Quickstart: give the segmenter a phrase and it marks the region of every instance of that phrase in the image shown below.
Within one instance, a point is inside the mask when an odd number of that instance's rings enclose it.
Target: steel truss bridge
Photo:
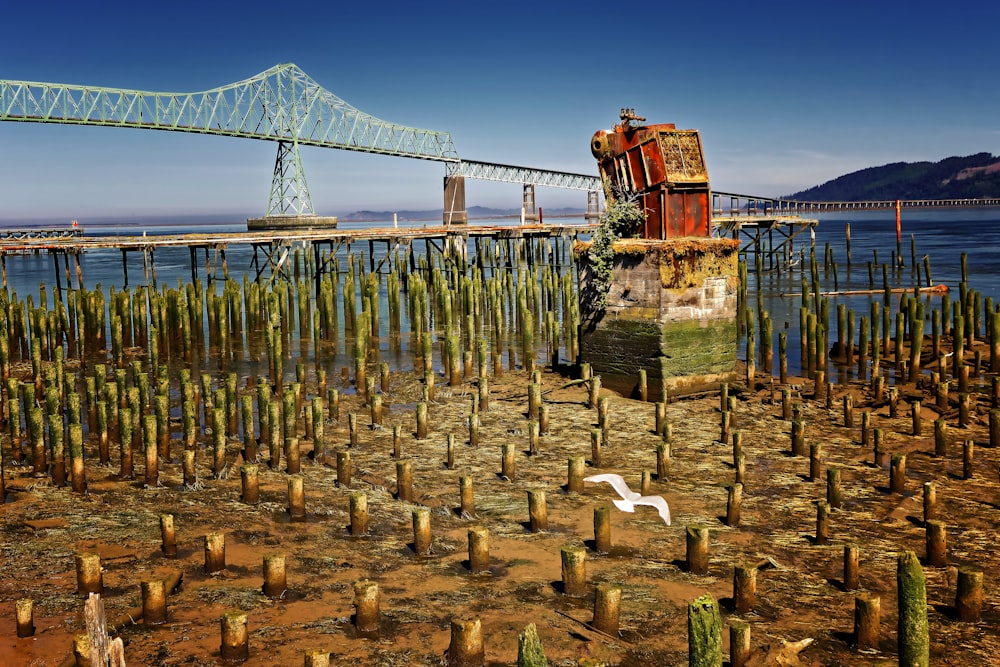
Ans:
[[[446,196],[445,213],[449,215],[448,180],[459,177],[522,184],[525,188],[525,203],[533,209],[535,185],[588,191],[588,215],[596,215],[602,184],[598,176],[461,159],[449,133],[415,128],[385,121],[360,111],[320,85],[293,64],[281,64],[244,80],[207,91],[188,93],[152,92],[113,88],[7,80],[0,80],[0,121],[11,121],[89,125],[198,133],[272,141],[278,143],[267,216],[315,215],[300,157],[299,146],[314,146],[434,161],[445,163]],[[835,202],[802,202],[713,191],[713,217],[752,216],[791,216],[833,211],[892,209],[897,201]],[[999,206],[1000,199],[960,199],[956,200],[905,200],[898,203],[903,208],[955,206]],[[459,208],[464,209],[464,187]]]
[[[598,177],[460,159],[449,133],[414,128],[384,121],[360,111],[320,85],[293,64],[281,64],[247,79],[207,91],[190,93],[171,93],[24,81],[0,80],[0,121],[13,121],[108,126],[208,134],[273,141],[278,143],[267,216],[315,215],[300,157],[299,146],[314,146],[444,162],[447,175],[506,182],[596,191],[600,185]]]

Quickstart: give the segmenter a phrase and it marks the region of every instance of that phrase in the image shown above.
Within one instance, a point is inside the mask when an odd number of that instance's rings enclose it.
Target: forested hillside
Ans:
[[[788,196],[787,198],[802,201],[844,201],[1000,197],[1000,157],[984,152],[964,157],[950,157],[937,162],[894,163],[865,169],[842,176],[823,184]]]

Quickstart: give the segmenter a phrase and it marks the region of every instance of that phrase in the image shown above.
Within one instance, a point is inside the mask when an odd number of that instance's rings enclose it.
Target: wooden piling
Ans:
[[[854,639],[857,649],[862,651],[877,650],[879,646],[880,630],[880,596],[871,592],[863,592],[855,595],[854,622]]]
[[[926,522],[925,527],[926,559],[926,563],[933,567],[943,567],[947,566],[947,532],[946,524],[942,521],[933,519]]]
[[[896,494],[903,494],[905,491],[906,469],[906,455],[901,453],[896,453],[891,456],[890,463],[890,492]]]
[[[229,611],[221,617],[221,636],[220,655],[223,661],[234,663],[241,663],[249,660],[249,646],[247,613],[240,611]]]
[[[956,598],[955,603],[955,613],[959,621],[964,622],[974,623],[979,621],[983,604],[983,571],[969,566],[960,566],[958,569]]]
[[[733,617],[729,619],[730,637],[730,667],[745,667],[750,659],[751,653],[750,628],[749,624]]]
[[[585,466],[585,457],[581,456],[575,456],[568,459],[567,484],[567,491],[574,493],[582,493],[584,486],[583,481]]]
[[[354,620],[355,627],[359,632],[368,633],[378,632],[380,628],[380,596],[379,587],[377,582],[366,579],[353,583],[354,597],[353,604],[355,609]]]
[[[34,605],[33,600],[26,598],[22,598],[17,600],[15,604],[16,626],[16,637],[23,638],[33,636],[35,632],[34,617],[33,609]]]
[[[165,582],[161,579],[141,581],[142,616],[144,625],[157,625],[166,623],[168,615],[167,611]]]
[[[369,519],[367,497],[365,493],[361,492],[351,492],[349,495],[349,504],[350,528],[351,534],[356,536],[366,534],[368,530]]]
[[[226,566],[225,553],[225,535],[222,533],[210,533],[205,535],[204,540],[204,567],[205,573],[209,574],[223,570]]]
[[[689,653],[688,663],[689,667],[722,667],[722,624],[718,602],[709,594],[705,594],[689,603],[688,608],[688,631]]]
[[[484,663],[484,649],[481,622],[479,618],[470,620],[451,619],[451,637],[448,650],[448,667],[481,667]]]
[[[620,586],[609,583],[601,583],[596,586],[593,619],[593,626],[604,634],[616,637],[619,631],[621,595],[622,591]]]
[[[264,595],[270,598],[282,598],[287,589],[287,580],[284,554],[266,554],[263,558],[263,583],[262,590]]]
[[[610,508],[606,505],[601,505],[594,508],[593,513],[595,550],[601,553],[606,553],[610,551],[611,547],[611,533]]]
[[[736,483],[727,487],[728,491],[726,518],[726,525],[732,527],[738,527],[741,520],[741,507],[742,503],[743,487],[742,483]]]
[[[753,611],[756,604],[757,586],[757,574],[758,570],[755,565],[738,565],[734,568],[733,591],[733,601],[735,613],[744,614]]]
[[[259,502],[259,469],[257,465],[253,464],[240,466],[242,492],[241,497],[242,502],[249,505],[257,505]]]
[[[103,579],[99,554],[90,552],[76,554],[75,559],[77,583],[77,595],[87,597],[90,593],[103,594]]]
[[[929,635],[926,593],[926,579],[916,555],[911,551],[898,553],[897,572],[898,627],[897,631],[899,664],[909,667],[929,667]]]
[[[488,572],[490,568],[489,543],[489,531],[486,527],[480,526],[473,526],[468,529],[468,547],[469,569],[471,573],[479,573]]]
[[[529,523],[531,532],[535,533],[544,531],[548,529],[546,495],[544,489],[527,490],[529,517]]]
[[[397,489],[396,495],[397,499],[408,502],[412,502],[413,496],[412,483],[413,485],[412,470],[412,463],[409,461],[396,461],[396,467]]]
[[[560,549],[561,559],[562,581],[563,594],[572,597],[582,597],[587,593],[586,572],[586,548],[572,545],[565,545]]]
[[[423,507],[415,507],[411,512],[413,528],[414,546],[414,551],[416,555],[429,555],[431,550],[431,539],[430,512],[429,508]]]
[[[709,530],[706,526],[694,525],[688,525],[685,530],[686,540],[686,566],[688,571],[697,575],[704,575],[708,573],[709,567]]]

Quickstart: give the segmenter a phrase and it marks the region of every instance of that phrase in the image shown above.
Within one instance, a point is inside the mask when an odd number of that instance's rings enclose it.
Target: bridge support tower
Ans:
[[[443,221],[444,225],[461,224],[468,224],[468,217],[466,207],[465,184],[465,176],[456,174],[444,176],[444,194]]]
[[[536,203],[535,188],[535,184],[523,184],[522,206],[523,218],[525,222],[532,222],[537,223],[539,219]]]

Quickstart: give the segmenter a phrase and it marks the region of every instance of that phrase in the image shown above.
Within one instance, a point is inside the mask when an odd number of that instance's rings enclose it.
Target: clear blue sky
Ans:
[[[543,2],[300,2],[184,3],[60,2],[8,3],[3,12],[0,78],[180,92],[199,91],[243,79],[284,61],[296,63],[323,86],[362,111],[398,124],[450,132],[462,158],[596,174],[588,143],[592,133],[615,123],[620,107],[632,107],[651,122],[671,122],[701,131],[713,189],[759,195],[784,195],[868,166],[1000,150],[1000,5],[982,0],[857,2],[551,3]],[[276,147],[275,143],[178,133],[7,122],[0,125],[0,221],[192,214],[246,216],[265,212]],[[434,209],[442,207],[442,164],[306,147],[302,156],[317,213],[337,215],[356,210]],[[468,206],[519,207],[520,186],[468,182]],[[542,207],[586,206],[584,193],[540,188],[537,197]]]

